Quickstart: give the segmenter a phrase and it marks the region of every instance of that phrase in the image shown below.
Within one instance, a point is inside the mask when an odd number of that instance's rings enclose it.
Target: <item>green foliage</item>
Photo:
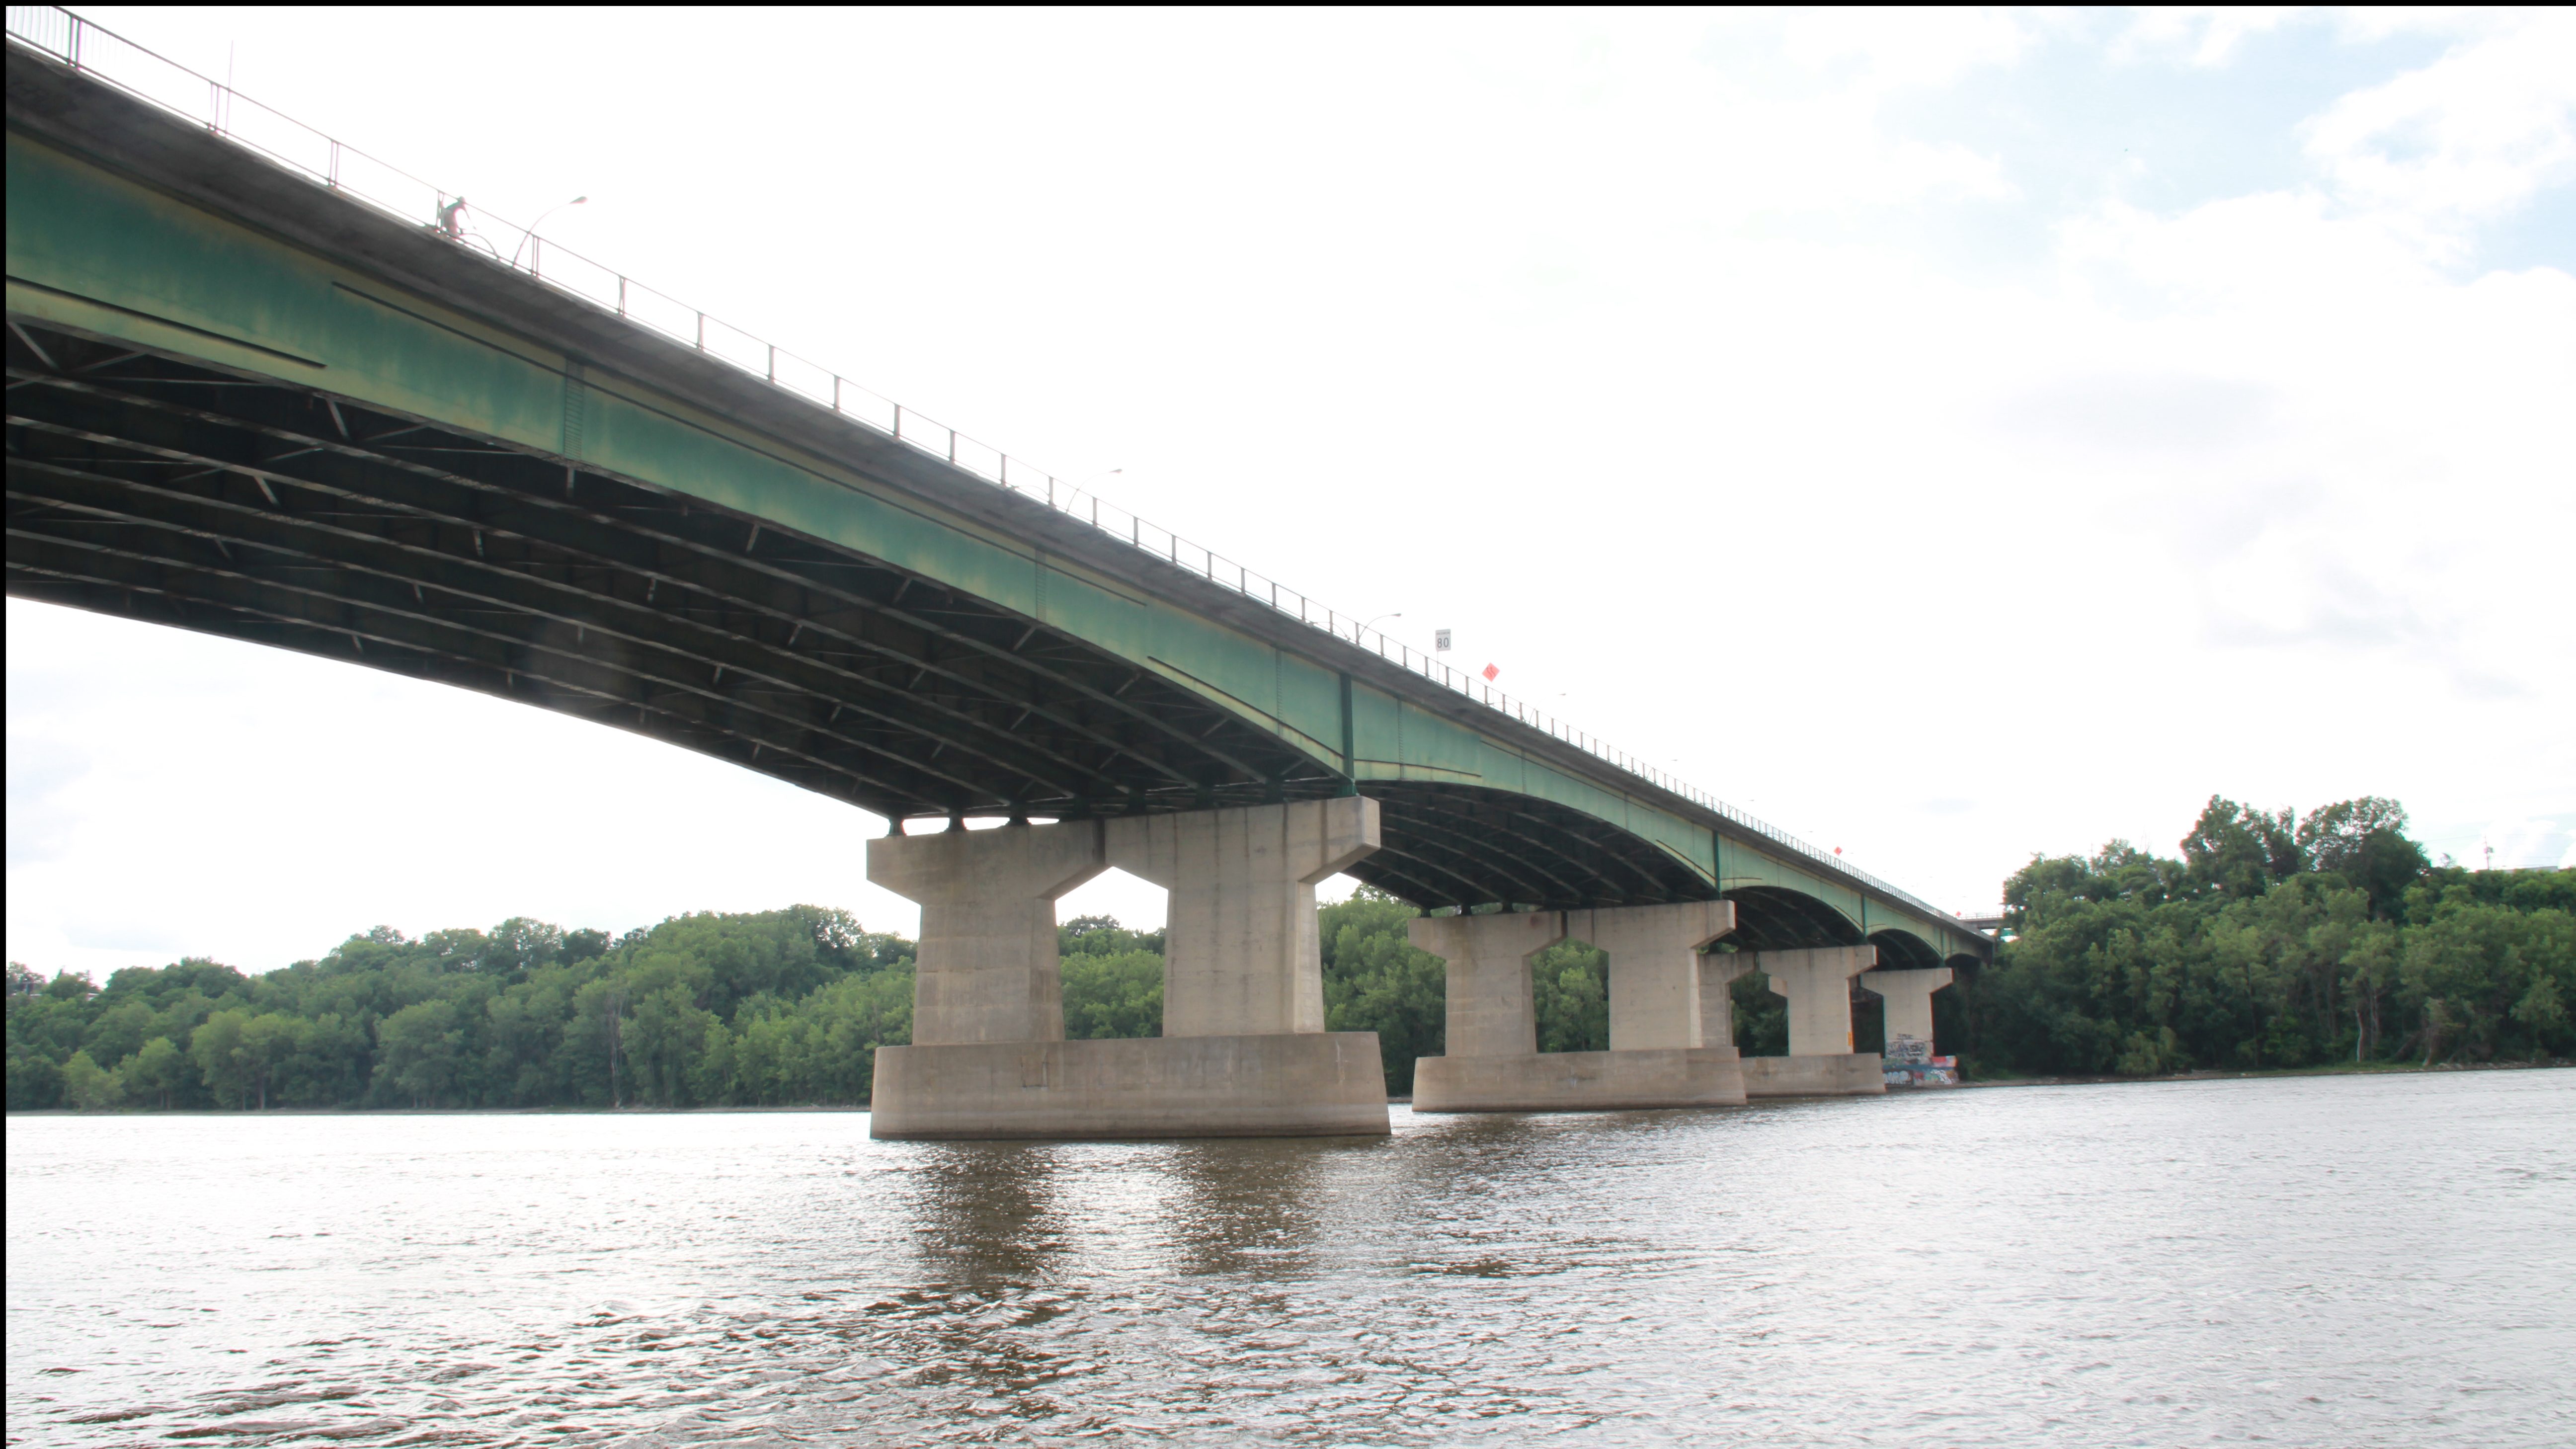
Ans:
[[[1148,952],[1158,957],[1165,954],[1166,931],[1137,932],[1124,929],[1113,917],[1095,915],[1076,918],[1059,926],[1059,955],[1109,955],[1138,951]]]
[[[62,1067],[62,1090],[65,1103],[80,1111],[97,1111],[114,1107],[124,1099],[123,1087],[116,1073],[100,1068],[85,1049],[74,1053]]]
[[[414,941],[386,927],[351,937],[325,956],[253,978],[205,959],[115,972],[103,990],[82,976],[42,977],[13,963],[7,991],[7,1101],[11,1108],[129,1104],[152,1108],[435,1107],[865,1103],[877,1045],[909,1041],[912,997],[911,943],[862,929],[843,912],[801,906],[771,913],[682,915],[620,940],[516,917],[487,931],[447,930]]]
[[[1094,1039],[1154,1037],[1161,1034],[1164,985],[1164,957],[1157,952],[1139,949],[1109,953],[1082,952],[1059,957],[1067,1039]]]
[[[405,1006],[377,1024],[377,1053],[374,1076],[382,1086],[417,1108],[437,1105],[452,1093],[465,1034],[459,1027],[456,1002],[446,999],[433,999]]]
[[[1735,1042],[1740,1054],[1747,1056],[1788,1056],[1787,999],[1769,990],[1769,975],[1758,971],[1749,971],[1735,978],[1730,987]]]
[[[129,1096],[148,1105],[168,1108],[175,1095],[184,1089],[190,1067],[184,1055],[169,1037],[154,1037],[142,1045],[131,1059],[126,1061],[120,1073]]]
[[[2396,802],[2371,797],[2324,806],[2299,820],[2290,810],[2266,813],[2214,797],[2172,861],[2114,842],[2093,858],[2036,858],[2006,884],[2008,941],[1995,966],[1964,987],[1958,1047],[1985,1074],[2132,1074],[2373,1062],[2525,1059],[2576,1053],[2567,1003],[2576,992],[2576,871],[2479,873],[2427,866]]]
[[[1606,954],[1585,943],[1569,940],[1541,951],[1532,957],[1533,1002],[1539,1051],[1546,1052],[1608,1050],[1608,966]]]
[[[1067,1039],[1154,1038],[1161,1034],[1164,981],[1164,931],[1138,932],[1125,929],[1108,916],[1083,916],[1059,926],[1059,960]]]
[[[1446,1015],[1445,962],[1410,945],[1407,923],[1420,913],[1414,907],[1372,887],[1362,886],[1348,899],[1321,909],[1318,922],[1327,1030],[1377,1032],[1389,1093],[1408,1096],[1411,1092],[1416,1058],[1444,1052]]]

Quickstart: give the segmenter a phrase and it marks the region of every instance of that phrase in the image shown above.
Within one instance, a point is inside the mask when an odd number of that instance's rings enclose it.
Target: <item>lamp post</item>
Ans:
[[[521,242],[515,251],[511,263],[514,270],[518,267],[520,258],[537,238],[538,229],[554,214],[568,207],[586,204],[586,195],[576,197],[565,203],[561,203],[542,214],[523,234]]]

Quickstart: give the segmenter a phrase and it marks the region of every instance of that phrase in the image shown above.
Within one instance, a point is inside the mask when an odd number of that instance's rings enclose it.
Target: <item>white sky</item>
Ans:
[[[2088,851],[2118,835],[2169,853],[2211,791],[2271,806],[2393,794],[2433,849],[2502,865],[2576,861],[2576,443],[2576,26],[2561,12],[1646,15],[298,12],[91,8],[91,18],[510,218],[586,193],[547,235],[1073,480],[1225,553],[1426,646],[1438,626],[1511,689],[1942,905],[1979,908],[2032,852]],[[338,665],[11,601],[8,624],[8,956],[48,969],[158,964],[185,952],[268,969],[382,921],[412,932],[523,915],[620,931],[683,910],[824,902],[909,933],[915,913],[862,880],[870,817],[710,760],[536,711]],[[1112,879],[1066,903],[1158,922],[1159,893]]]

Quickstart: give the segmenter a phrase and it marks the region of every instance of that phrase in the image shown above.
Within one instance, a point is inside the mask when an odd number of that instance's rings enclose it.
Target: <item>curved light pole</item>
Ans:
[[[1371,618],[1361,625],[1359,632],[1364,633],[1372,626],[1381,620],[1388,619],[1399,619],[1405,616],[1401,611],[1391,611]]]
[[[1095,528],[1100,528],[1099,512],[1100,496],[1092,486],[1103,479],[1123,474],[1123,468],[1113,468],[1073,482],[1073,494],[1066,499],[1065,510],[1074,513],[1074,500],[1087,493],[1091,500],[1090,521]]]
[[[511,265],[515,270],[528,246],[536,239],[538,230],[553,214],[569,207],[585,204],[588,199],[585,194],[558,205],[541,214],[537,219],[523,234],[522,239],[511,260]]]

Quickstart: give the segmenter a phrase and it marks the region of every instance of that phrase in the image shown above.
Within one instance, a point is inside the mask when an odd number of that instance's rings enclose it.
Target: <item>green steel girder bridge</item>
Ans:
[[[1887,966],[1987,960],[1991,936],[1252,573],[522,232],[453,232],[436,224],[449,197],[59,11],[12,9],[7,57],[7,590],[14,595],[265,644],[458,686],[649,735],[903,821],[1127,815],[1364,793],[1381,801],[1384,847],[1352,873],[1420,906],[1569,908],[1733,899],[1746,949],[1876,943]]]

